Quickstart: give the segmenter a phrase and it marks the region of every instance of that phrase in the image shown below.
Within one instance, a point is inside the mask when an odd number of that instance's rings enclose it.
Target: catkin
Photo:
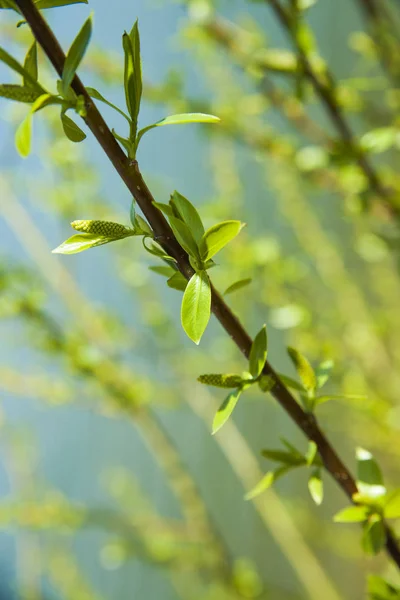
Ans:
[[[121,224],[113,222],[97,220],[76,220],[70,224],[77,231],[113,238],[124,237],[133,233],[130,229]]]

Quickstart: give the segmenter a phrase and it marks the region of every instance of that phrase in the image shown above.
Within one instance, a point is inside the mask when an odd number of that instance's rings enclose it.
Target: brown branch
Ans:
[[[354,136],[336,97],[337,86],[334,76],[326,66],[322,75],[318,73],[309,59],[296,34],[296,24],[286,9],[280,4],[279,0],[264,0],[273,10],[279,21],[288,34],[297,52],[301,68],[313,87],[316,94],[321,100],[332,123],[340,135],[342,140],[351,152],[367,179],[371,190],[380,198],[382,203],[391,216],[398,217],[399,211],[395,204],[392,191],[384,185],[374,167],[370,162]]]
[[[105,152],[148,220],[158,241],[167,253],[176,259],[178,268],[186,278],[191,278],[193,271],[187,255],[177,242],[169,225],[159,210],[153,205],[154,199],[143,179],[136,161],[130,161],[118,144],[79,78],[75,76],[72,83],[72,88],[77,95],[84,97],[87,110],[86,123]],[[272,377],[275,383],[271,393],[278,402],[309,440],[314,441],[326,469],[350,499],[357,490],[356,483],[348,468],[344,464],[320,428],[314,416],[305,412],[288,389],[284,385],[270,364],[266,362],[263,373]],[[31,0],[15,0],[17,4],[31,28],[34,36],[45,52],[61,78],[65,56],[55,36]],[[230,337],[247,359],[249,356],[252,339],[216,289],[212,285],[212,311]],[[390,529],[386,526],[386,548],[389,555],[400,569],[400,549]]]

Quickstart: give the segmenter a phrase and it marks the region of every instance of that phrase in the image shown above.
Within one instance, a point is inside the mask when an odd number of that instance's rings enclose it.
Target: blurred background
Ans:
[[[306,469],[296,470],[252,502],[243,497],[273,465],[259,454],[263,448],[280,448],[282,436],[305,452],[307,443],[271,397],[252,390],[241,399],[231,420],[214,436],[210,435],[214,412],[224,398],[223,390],[202,386],[195,380],[202,372],[242,372],[246,367],[240,353],[213,319],[198,348],[188,340],[180,326],[180,294],[148,267],[157,265],[135,237],[73,256],[51,255],[51,250],[73,233],[69,223],[75,219],[108,219],[129,225],[130,196],[90,134],[83,144],[73,144],[63,136],[56,108],[35,116],[33,154],[23,161],[13,146],[15,130],[30,108],[0,99],[0,287],[0,388],[1,392],[0,473],[0,598],[93,600],[123,598],[217,600],[249,598],[330,600],[367,598],[366,575],[372,572],[400,581],[385,557],[364,558],[358,526],[333,524],[332,517],[348,500],[327,476],[324,503],[317,508],[308,494]],[[399,485],[400,286],[396,202],[399,189],[399,65],[394,53],[383,54],[358,0],[304,2],[309,44],[317,71],[326,60],[335,79],[339,110],[383,185],[392,188],[390,200],[356,162],[351,141],[343,139],[324,104],[299,71],[291,43],[267,2],[239,0],[97,2],[44,11],[65,49],[69,46],[91,9],[95,12],[92,42],[80,71],[83,81],[124,108],[122,34],[139,17],[145,90],[140,119],[142,126],[175,112],[202,111],[221,116],[221,124],[163,128],[150,133],[143,139],[137,160],[156,200],[164,203],[175,188],[195,204],[207,226],[230,217],[248,223],[239,237],[222,252],[212,279],[221,291],[238,279],[252,278],[251,284],[227,298],[253,336],[267,322],[270,360],[278,370],[295,377],[285,349],[288,344],[300,349],[315,364],[331,358],[336,365],[327,389],[332,394],[357,394],[365,398],[327,402],[318,410],[322,427],[352,469],[357,445],[369,449],[379,460],[389,489]],[[0,11],[0,44],[22,61],[32,39],[27,26],[16,27],[15,13]],[[120,135],[124,134],[124,120],[103,104],[100,110]],[[40,52],[40,79],[55,89],[55,75]],[[14,82],[14,74],[1,64],[1,82]]]

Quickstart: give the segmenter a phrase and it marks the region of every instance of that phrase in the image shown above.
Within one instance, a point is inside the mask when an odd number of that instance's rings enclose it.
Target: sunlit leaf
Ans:
[[[174,216],[170,216],[169,219],[170,225],[175,236],[178,242],[183,249],[191,256],[195,258],[199,258],[199,253],[196,242],[188,226],[182,221]]]
[[[362,493],[374,498],[378,497],[386,493],[386,490],[384,486],[383,477],[379,466],[377,462],[369,451],[362,448],[356,448],[357,468],[357,486]]]
[[[267,356],[267,335],[266,326],[264,325],[258,333],[255,338],[252,344],[250,352],[249,361],[249,370],[252,376],[256,378],[260,375],[265,364]]]
[[[171,197],[171,205],[177,212],[182,221],[187,225],[193,237],[197,243],[199,243],[205,231],[200,217],[196,209],[193,204],[178,192],[175,190]]]
[[[237,281],[229,286],[228,287],[224,292],[224,296],[235,292],[245,287],[251,283],[253,279],[249,278],[247,278]]]
[[[335,514],[333,518],[334,522],[341,523],[361,522],[366,520],[368,516],[369,512],[369,508],[365,506],[351,506],[341,510]]]
[[[191,340],[198,344],[207,326],[210,317],[211,305],[211,289],[208,274],[204,271],[199,271],[194,274],[190,280],[185,290],[182,302],[181,313],[181,320],[183,328],[186,333]]]
[[[363,526],[362,546],[365,553],[369,555],[375,555],[379,553],[385,545],[386,539],[386,535],[384,525],[380,516],[375,514],[370,516],[367,523]]]
[[[83,58],[90,40],[92,29],[92,18],[89,16],[74,40],[66,56],[62,76],[62,83],[63,95],[67,94],[70,86],[77,70]]]
[[[322,504],[323,498],[323,483],[321,475],[321,469],[315,469],[309,478],[308,483],[308,488],[311,496],[314,502],[318,505]]]
[[[224,425],[231,415],[237,403],[242,391],[240,388],[239,388],[228,394],[228,395],[217,411],[214,417],[212,427],[212,433],[214,434]]]
[[[370,574],[372,575],[368,575],[368,600],[400,600],[400,587],[395,586],[388,582],[380,576]]]
[[[331,360],[326,360],[319,364],[315,371],[317,382],[317,388],[320,389],[328,380],[334,367],[334,362]]]
[[[32,121],[33,119],[32,112],[29,112],[28,114],[18,127],[15,134],[15,142],[16,148],[21,157],[26,158],[30,153],[31,148],[32,126]]]
[[[313,440],[309,441],[307,452],[305,456],[306,460],[308,466],[311,466],[314,462],[317,455],[318,449],[317,445]]]
[[[317,383],[316,375],[309,362],[299,351],[292,347],[288,347],[288,353],[296,369],[302,383],[304,387],[308,392],[312,392],[316,389]]]
[[[179,114],[173,115],[166,117],[155,123],[145,127],[138,132],[138,143],[143,135],[147,132],[154,128],[169,125],[173,125],[195,123],[217,123],[221,120],[217,117],[212,115],[200,113],[187,113],[183,114]]]
[[[120,109],[115,105],[106,99],[99,91],[94,88],[90,87],[86,87],[86,90],[90,96],[94,99],[101,101],[115,110],[120,114],[130,123],[130,119],[126,113]]]
[[[73,142],[78,143],[82,141],[86,138],[86,135],[72,119],[70,119],[62,110],[61,115],[61,120],[64,132],[68,139]]]
[[[245,500],[251,500],[253,499],[271,487],[278,479],[291,470],[291,467],[285,466],[278,469],[274,471],[267,472],[263,477],[256,485],[256,486],[245,495]]]
[[[72,236],[52,251],[53,253],[68,254],[75,254],[94,247],[116,241],[124,238],[110,238],[100,235],[83,233]]]
[[[236,237],[244,226],[244,224],[239,221],[232,220],[219,223],[209,228],[204,234],[199,244],[200,253],[203,261],[207,261],[217,253],[227,244]]]

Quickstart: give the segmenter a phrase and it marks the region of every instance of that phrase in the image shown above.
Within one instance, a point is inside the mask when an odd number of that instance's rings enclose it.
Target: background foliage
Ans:
[[[26,598],[103,598],[135,596],[217,600],[228,598],[366,598],[366,573],[377,572],[395,583],[400,581],[383,556],[368,560],[361,554],[358,526],[332,523],[332,515],[348,503],[327,477],[324,503],[317,509],[308,495],[306,474],[299,470],[250,502],[243,497],[272,466],[259,450],[278,447],[285,436],[305,452],[306,443],[278,406],[252,388],[221,431],[211,437],[212,418],[223,397],[218,389],[202,387],[195,379],[203,372],[243,372],[244,361],[213,319],[199,347],[192,345],[179,326],[180,292],[167,288],[161,277],[149,268],[156,264],[133,238],[74,257],[59,257],[49,252],[70,234],[69,221],[95,217],[128,224],[130,199],[90,136],[79,146],[63,137],[57,112],[49,108],[34,120],[34,154],[23,163],[14,149],[13,133],[29,108],[3,100],[1,104],[0,199],[2,222],[0,387],[2,400],[0,543],[5,594]],[[196,0],[183,3],[96,3],[93,41],[82,67],[83,80],[104,92],[119,105],[123,105],[121,32],[140,17],[145,103],[140,117],[145,125],[173,112],[202,111],[220,116],[220,125],[157,129],[144,138],[137,158],[158,200],[164,203],[175,188],[193,201],[207,226],[223,219],[240,219],[248,224],[235,241],[224,249],[212,277],[221,291],[238,279],[252,278],[250,286],[231,294],[231,304],[254,335],[267,322],[271,362],[281,371],[295,376],[284,346],[300,348],[314,364],[332,358],[336,365],[328,392],[363,396],[329,403],[320,408],[321,423],[345,459],[354,466],[355,446],[367,447],[380,461],[389,488],[398,486],[400,412],[398,406],[399,371],[398,174],[398,66],[392,50],[383,56],[364,20],[361,2],[314,2],[305,15],[317,41],[305,38],[318,68],[323,56],[334,74],[341,111],[354,134],[346,141],[297,65],[292,47],[266,2]],[[90,7],[72,6],[46,13],[65,47],[70,44]],[[15,27],[15,18],[0,12],[1,43],[22,59],[31,39],[27,26]],[[375,188],[353,154],[359,142],[383,187]],[[123,120],[103,106],[106,119],[119,131]],[[51,81],[49,65],[40,53],[40,70]],[[10,71],[0,67],[1,80],[10,81]]]

